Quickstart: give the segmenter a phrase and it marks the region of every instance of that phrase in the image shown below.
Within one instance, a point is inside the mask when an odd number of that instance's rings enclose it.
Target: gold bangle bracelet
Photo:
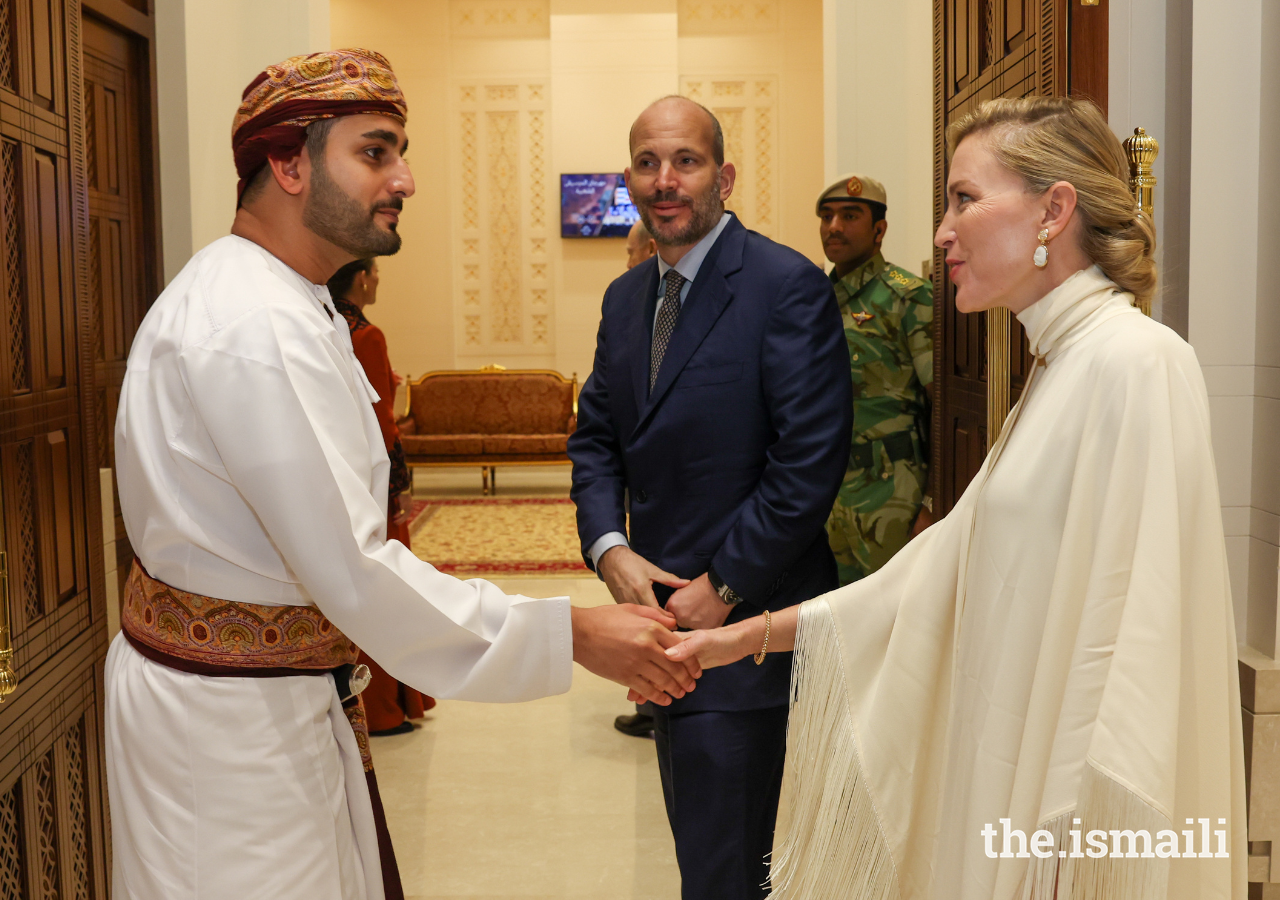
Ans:
[[[760,651],[754,655],[754,660],[757,665],[762,664],[767,654],[767,650],[769,641],[771,624],[770,617],[770,611],[766,609],[764,614],[766,629],[762,646]]]

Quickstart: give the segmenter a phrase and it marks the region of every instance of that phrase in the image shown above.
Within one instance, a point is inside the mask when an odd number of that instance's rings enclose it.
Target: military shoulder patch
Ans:
[[[904,297],[921,288],[930,287],[929,283],[894,266],[890,266],[879,275],[889,287],[900,297]]]

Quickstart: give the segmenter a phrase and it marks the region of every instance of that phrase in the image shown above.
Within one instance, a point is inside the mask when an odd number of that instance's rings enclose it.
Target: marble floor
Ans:
[[[664,810],[653,742],[621,735],[611,727],[614,716],[630,711],[623,689],[575,666],[573,685],[569,693],[525,704],[497,705],[441,701],[414,733],[372,740],[379,782],[407,896],[413,900],[456,898],[558,898],[570,900],[674,900],[679,897],[679,878]],[[505,591],[533,596],[569,595],[577,606],[612,602],[602,583],[590,578],[494,579]],[[568,467],[499,470],[501,492],[528,494],[568,493]],[[416,472],[416,496],[479,494],[479,471],[438,469]]]
[[[523,704],[483,704],[442,700],[413,734],[372,740],[380,787],[408,898],[541,898],[671,900],[679,897],[679,878],[663,805],[653,741],[624,736],[611,727],[615,715],[628,711],[624,690],[575,666],[573,685],[568,694]],[[505,591],[533,596],[571,595],[576,606],[612,602],[598,580],[542,579],[497,581]]]

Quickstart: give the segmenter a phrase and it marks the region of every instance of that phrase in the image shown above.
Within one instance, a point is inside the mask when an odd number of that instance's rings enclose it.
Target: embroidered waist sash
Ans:
[[[269,606],[215,599],[178,589],[152,578],[136,558],[126,584],[120,624],[132,643],[194,665],[181,668],[202,674],[259,677],[321,673],[357,661],[358,648],[313,606]]]
[[[150,576],[136,557],[126,583],[121,615],[122,632],[138,652],[160,664],[194,674],[219,677],[276,677],[325,674],[356,663],[360,650],[316,608],[300,606],[269,606],[216,599],[175,588]],[[356,738],[366,773],[373,770],[365,711],[357,695],[346,699],[343,706]]]

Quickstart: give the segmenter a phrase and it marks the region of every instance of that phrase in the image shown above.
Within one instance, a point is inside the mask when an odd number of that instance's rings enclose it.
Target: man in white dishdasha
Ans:
[[[106,668],[106,750],[114,851],[113,896],[133,900],[394,900],[403,895],[372,774],[355,678],[349,677],[358,645],[395,678],[436,697],[519,702],[568,690],[574,661],[663,705],[693,689],[700,668],[666,660],[662,648],[676,644],[671,615],[635,606],[572,608],[565,597],[542,600],[507,595],[487,582],[445,576],[385,535],[389,462],[371,402],[378,399],[354,355],[347,325],[334,312],[325,283],[338,268],[353,260],[399,250],[398,217],[415,187],[406,161],[405,102],[386,59],[366,50],[339,50],[293,58],[269,67],[248,86],[232,130],[240,195],[232,232],[196,254],[155,303],[134,338],[115,426],[120,494],[128,536],[137,554]]]

